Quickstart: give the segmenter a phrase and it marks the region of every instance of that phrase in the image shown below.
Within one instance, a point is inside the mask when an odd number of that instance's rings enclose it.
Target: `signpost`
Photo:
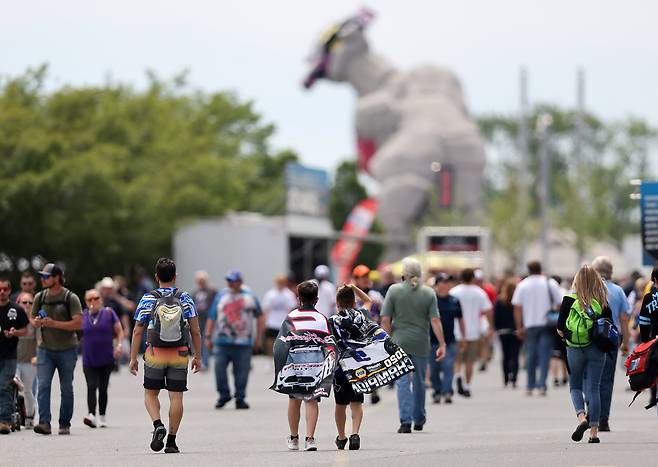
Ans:
[[[642,182],[640,189],[641,227],[644,263],[645,266],[655,266],[658,262],[658,182]]]

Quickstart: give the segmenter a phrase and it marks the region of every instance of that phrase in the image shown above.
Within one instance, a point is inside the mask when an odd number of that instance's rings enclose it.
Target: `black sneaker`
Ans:
[[[450,394],[448,394],[444,396],[444,403],[447,404],[452,404],[452,398]]]
[[[150,442],[150,447],[153,451],[158,452],[162,450],[164,446],[164,440],[167,434],[167,430],[163,425],[159,425],[158,427],[154,429],[151,444]]]
[[[464,390],[462,380],[463,379],[459,376],[456,380],[457,392],[459,395],[463,395],[464,394]]]
[[[359,450],[360,448],[360,436],[357,434],[352,434],[349,438],[349,450]]]
[[[434,393],[432,397],[434,405],[435,404],[440,404],[441,400],[441,395],[438,393]]]
[[[418,431],[422,431],[424,425],[422,424],[414,424],[413,429],[413,430]]]
[[[165,447],[164,452],[167,453],[180,453],[179,448],[175,444],[173,445],[169,445]]]
[[[249,409],[250,407],[246,402],[246,401],[242,399],[238,399],[237,401],[236,399],[236,409]]]
[[[600,439],[597,437],[590,437],[588,441],[588,443],[593,443],[595,444],[600,443]]]
[[[348,441],[348,438],[342,439],[342,440],[337,437],[336,436],[335,443],[336,445],[339,450],[344,450],[345,447]]]
[[[463,390],[462,395],[462,396],[466,398],[470,398],[471,397],[471,393],[470,390]]]
[[[611,432],[608,420],[601,420],[599,426],[599,431],[602,432]]]
[[[589,422],[585,421],[583,421],[578,425],[576,429],[573,433],[571,437],[573,441],[577,442],[581,441],[583,437],[585,432],[589,429]]]
[[[397,433],[411,433],[411,424],[409,423],[402,423],[397,431]]]
[[[226,399],[219,398],[215,406],[216,409],[220,409],[224,407],[231,399],[230,397]]]
[[[377,392],[376,391],[371,394],[371,402],[373,405],[379,403],[381,399]]]

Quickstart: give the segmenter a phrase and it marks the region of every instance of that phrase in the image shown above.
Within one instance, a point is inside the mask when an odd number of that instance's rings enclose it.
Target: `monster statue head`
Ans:
[[[314,84],[317,79],[324,78],[334,81],[343,81],[347,80],[348,69],[353,60],[368,53],[368,45],[363,34],[364,28],[374,19],[374,12],[364,8],[355,15],[342,22],[331,26],[321,37],[308,60],[310,63],[311,69],[304,81],[304,87],[309,88]]]

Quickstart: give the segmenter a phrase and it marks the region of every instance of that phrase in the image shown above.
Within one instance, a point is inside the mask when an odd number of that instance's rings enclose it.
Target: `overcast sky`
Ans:
[[[356,12],[363,2],[294,0],[189,0],[185,2],[165,0],[42,0],[0,1],[1,75],[21,74],[29,65],[50,64],[50,86],[103,83],[106,77],[142,86],[147,67],[166,77],[188,68],[191,85],[208,91],[229,90],[255,102],[256,108],[278,127],[275,146],[295,148],[306,163],[332,169],[342,159],[354,154],[352,119],[355,95],[348,85],[320,81],[310,93],[299,86],[306,69],[305,59],[320,33],[332,23]],[[368,2],[377,15],[368,32],[371,47],[403,70],[424,63],[448,66],[461,78],[472,113],[512,113],[518,109],[518,70],[523,64],[529,71],[531,100],[571,105],[575,102],[575,73],[580,65],[586,70],[588,109],[612,120],[631,115],[643,117],[658,127],[657,2],[592,0],[398,1]]]

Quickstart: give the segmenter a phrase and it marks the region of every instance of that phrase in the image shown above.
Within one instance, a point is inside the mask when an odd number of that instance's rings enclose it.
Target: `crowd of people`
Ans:
[[[183,394],[187,389],[188,366],[193,372],[209,370],[213,357],[218,410],[235,400],[235,409],[249,409],[247,391],[252,355],[262,352],[270,357],[286,317],[296,308],[316,312],[338,327],[345,317],[379,326],[406,352],[416,370],[395,380],[401,434],[422,430],[426,422],[426,388],[431,388],[433,403],[452,404],[456,394],[466,399],[477,396],[477,372],[491,368],[493,348],[501,348],[501,384],[511,389],[518,387],[520,369],[525,368],[525,395],[547,396],[551,376],[554,388],[568,385],[578,422],[571,439],[579,442],[590,429],[589,443],[599,443],[599,431],[610,431],[610,411],[618,354],[627,355],[637,343],[651,341],[658,333],[658,269],[647,279],[635,273],[627,280],[616,284],[610,259],[601,256],[578,270],[568,288],[562,288],[560,278],[545,275],[539,262],[531,261],[522,277],[510,273],[488,283],[482,270],[443,271],[428,275],[414,259],[404,259],[401,279],[396,280],[390,271],[377,272],[364,265],[355,266],[349,286],[332,284],[330,267],[318,265],[311,280],[297,286],[285,274],[275,277],[273,287],[259,298],[245,282],[239,269],[227,272],[223,289],[214,288],[206,271],[195,273],[195,290],[188,292],[176,288],[176,265],[165,257],[156,262],[154,284],[145,274],[132,295],[123,277],[105,277],[84,293],[83,300],[65,286],[64,271],[52,262],[36,274],[22,273],[19,290],[12,294],[11,281],[0,277],[0,434],[10,433],[14,400],[11,389],[15,376],[23,383],[26,427],[41,435],[51,435],[51,383],[57,371],[62,392],[57,433],[69,435],[73,413],[73,375],[80,353],[87,387],[87,413],[82,420],[89,428],[107,427],[108,389],[112,373],[124,362],[135,375],[139,370],[138,355],[142,353],[146,408],[153,422],[152,450],[177,453],[176,437],[183,413]],[[338,448],[359,449],[363,395],[353,392],[339,369],[334,378]],[[620,352],[604,352],[592,342],[590,329],[596,317],[609,318],[621,332]],[[301,400],[291,398],[288,410],[290,426],[289,449],[298,449]],[[314,430],[318,407],[306,399],[307,432],[305,449],[315,450]],[[160,418],[159,392],[167,389],[171,405],[168,428]],[[348,437],[345,428],[347,406],[352,413],[352,431]],[[369,402],[377,404],[382,394],[372,391]],[[37,275],[42,287],[37,292]],[[228,370],[232,370],[232,388]]]

